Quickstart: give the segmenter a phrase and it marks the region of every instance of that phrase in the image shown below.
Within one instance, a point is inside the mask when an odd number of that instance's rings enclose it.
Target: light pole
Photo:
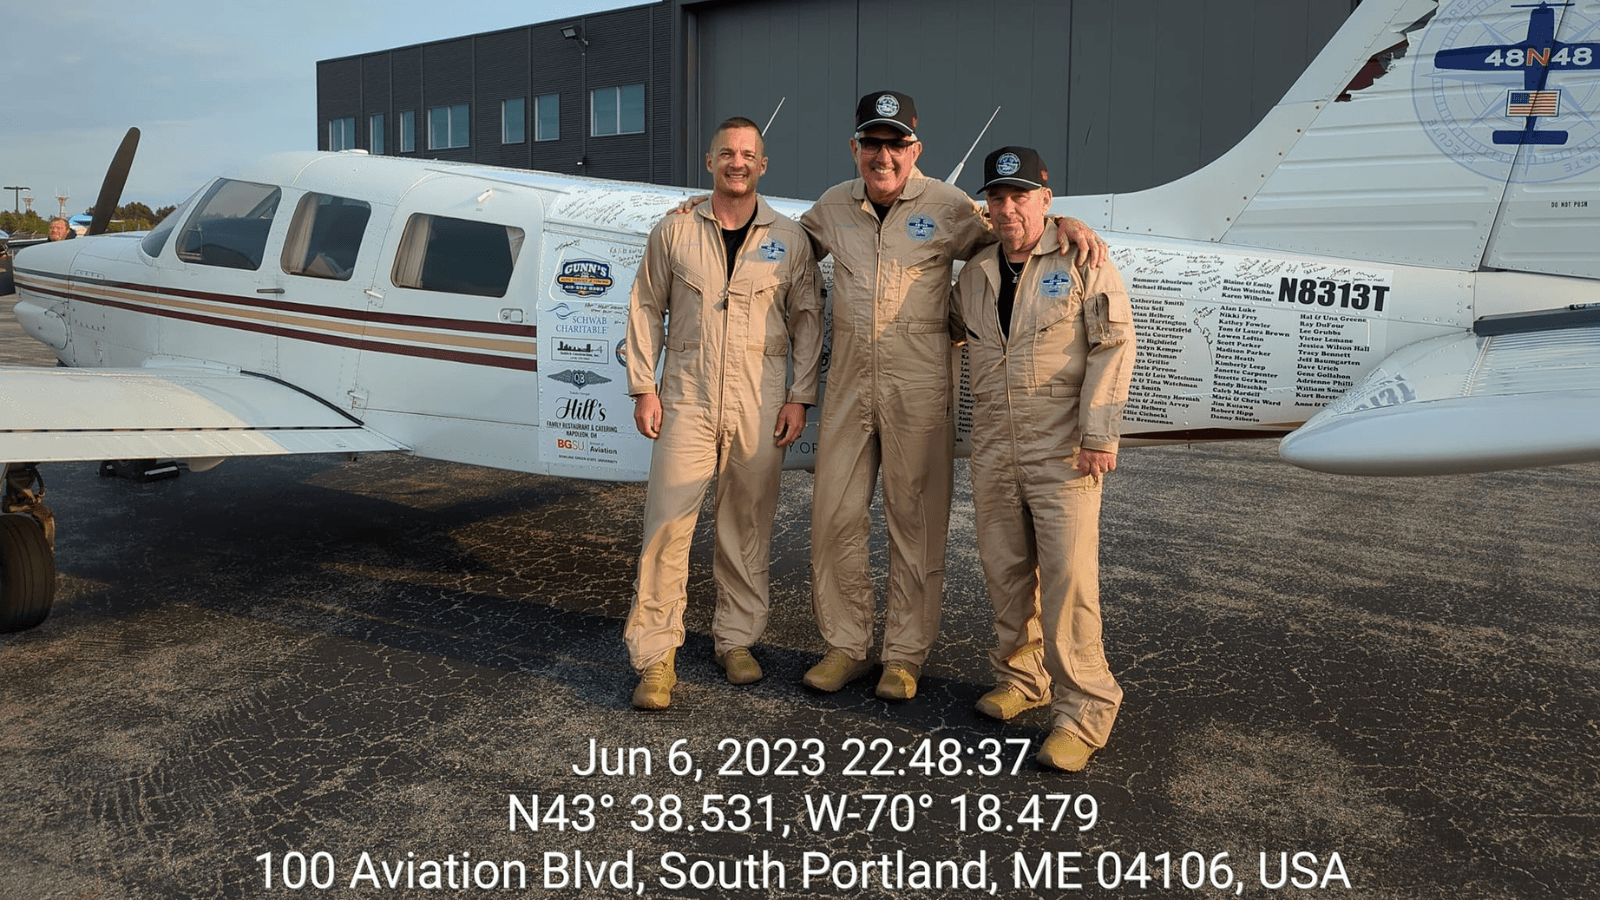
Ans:
[[[586,56],[589,43],[582,35],[578,27],[574,25],[567,25],[560,29],[563,39],[578,41],[580,48],[580,105],[587,111],[580,135],[580,157],[577,163],[580,174],[588,174],[586,169],[587,159],[587,137],[592,125],[592,101],[588,96],[586,78]]]
[[[12,190],[14,193],[14,213],[20,213],[20,192],[24,190],[32,190],[27,186],[4,186],[3,190]]]

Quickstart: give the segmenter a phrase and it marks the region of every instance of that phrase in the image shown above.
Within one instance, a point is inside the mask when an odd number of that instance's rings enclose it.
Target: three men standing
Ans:
[[[629,326],[629,388],[640,433],[655,439],[637,590],[624,637],[640,678],[633,705],[657,710],[670,704],[676,648],[682,644],[688,550],[698,506],[713,475],[717,476],[716,653],[731,683],[755,682],[762,672],[748,651],[767,624],[767,558],[783,448],[798,437],[816,393],[822,327],[814,258],[834,256],[833,362],[819,436],[812,520],[813,605],[828,652],[803,678],[811,688],[832,692],[869,672],[875,602],[868,553],[871,496],[881,468],[890,557],[880,698],[910,699],[938,630],[952,477],[952,388],[949,351],[952,329],[967,340],[975,402],[972,467],[979,549],[995,614],[998,645],[990,656],[998,685],[978,702],[978,711],[1003,720],[1050,702],[1055,725],[1038,756],[1045,765],[1076,771],[1105,743],[1123,694],[1104,660],[1098,598],[1098,524],[1101,477],[1113,468],[1135,352],[1130,302],[1115,267],[1103,264],[1105,244],[1081,223],[1067,220],[1082,261],[1075,266],[1046,218],[1052,196],[1045,167],[1031,148],[1005,147],[985,159],[985,186],[994,232],[966,194],[920,174],[914,102],[887,90],[860,99],[851,149],[861,177],[829,189],[798,225],[774,213],[753,191],[767,164],[754,122],[731,118],[719,128],[706,162],[716,181],[711,203],[667,218],[652,232],[634,290]],[[664,344],[668,355],[658,398],[653,369]],[[968,258],[953,299],[950,290],[952,262]],[[785,393],[785,363],[792,350],[795,380]]]
[[[984,190],[1000,244],[980,252],[961,272],[956,291],[955,321],[966,336],[974,407],[971,468],[979,552],[994,609],[998,644],[990,655],[997,686],[978,701],[978,711],[1003,720],[1048,702],[1054,727],[1037,756],[1042,764],[1078,771],[1107,740],[1123,694],[1109,670],[1102,645],[1098,584],[1098,532],[1102,476],[1115,468],[1122,412],[1126,404],[1136,350],[1130,303],[1119,274],[1110,263],[1091,268],[1066,263],[1045,217],[1052,198],[1047,171],[1034,149],[1005,146],[986,157]]]
[[[750,119],[730,118],[719,126],[705,160],[714,181],[712,199],[688,215],[668,216],[651,231],[632,293],[628,332],[628,377],[638,431],[654,440],[636,594],[623,636],[639,679],[632,705],[644,709],[666,709],[675,683],[675,650],[683,643],[688,555],[697,517],[707,487],[716,477],[714,574],[718,598],[712,627],[717,657],[732,684],[759,681],[763,672],[748,650],[765,630],[768,614],[768,562],[784,449],[801,435],[807,405],[815,404],[822,339],[822,304],[811,245],[801,226],[772,210],[755,192],[767,164],[760,130]],[[665,361],[659,385],[654,375],[664,350]],[[794,383],[787,384],[791,355]]]

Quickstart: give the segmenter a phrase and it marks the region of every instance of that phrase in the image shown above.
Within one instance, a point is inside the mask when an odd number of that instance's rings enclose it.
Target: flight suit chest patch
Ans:
[[[769,237],[759,245],[758,252],[761,258],[769,262],[777,262],[783,260],[788,251],[784,242],[774,237]]]
[[[1068,295],[1072,288],[1072,280],[1069,272],[1062,270],[1054,270],[1043,277],[1040,282],[1040,290],[1045,297],[1059,298]]]
[[[937,231],[937,225],[933,218],[925,214],[915,214],[907,221],[906,230],[907,236],[916,242],[925,242],[931,239]]]

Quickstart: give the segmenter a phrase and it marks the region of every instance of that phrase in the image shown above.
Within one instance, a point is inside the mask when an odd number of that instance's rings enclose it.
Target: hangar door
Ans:
[[[969,192],[979,187],[982,154],[1006,142],[1035,146],[1044,154],[1059,186],[1074,194],[1132,191],[1171,181],[1213,160],[1246,134],[1284,93],[1354,8],[1353,0],[921,0],[754,0],[728,3],[685,4],[690,96],[686,98],[688,157],[685,184],[710,187],[701,162],[709,133],[721,119],[739,114],[764,124],[781,98],[787,98],[767,135],[770,168],[760,187],[768,195],[812,200],[828,186],[855,174],[847,149],[855,100],[867,90],[894,89],[909,93],[918,101],[923,173],[942,179],[949,174],[997,105],[1004,107],[957,183]]]

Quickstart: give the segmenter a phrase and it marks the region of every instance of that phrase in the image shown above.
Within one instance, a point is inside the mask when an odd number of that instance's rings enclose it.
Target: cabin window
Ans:
[[[591,92],[591,134],[595,136],[640,133],[644,133],[644,84],[622,86],[597,89]]]
[[[381,155],[385,153],[385,116],[381,114],[376,114],[369,117],[369,152],[374,155]]]
[[[430,108],[428,112],[428,123],[429,149],[443,149],[464,148],[469,146],[468,107],[465,103],[451,106]]]
[[[518,227],[414,213],[406,223],[391,278],[396,286],[431,291],[494,297],[505,297],[524,238],[524,230]]]
[[[186,262],[221,267],[255,270],[260,268],[269,233],[282,193],[276,186],[220,179],[203,196],[177,242],[176,251],[178,258]]]
[[[410,153],[415,151],[415,116],[413,110],[407,110],[400,113],[399,149],[401,153]]]
[[[355,121],[354,117],[347,117],[330,120],[328,131],[328,149],[332,151],[340,151],[355,148]]]
[[[525,139],[525,126],[526,102],[524,98],[506,99],[501,102],[502,130],[502,143],[507,144],[523,143]]]
[[[183,220],[195,198],[201,195],[201,190],[197,190],[172,210],[141,239],[140,244],[143,253],[153,259],[159,257],[165,246],[169,237],[179,222]]]
[[[330,195],[307,193],[299,202],[287,234],[281,260],[282,269],[289,274],[346,281],[350,279],[371,211],[370,205],[364,202]]]
[[[558,140],[560,136],[559,119],[559,94],[553,94],[539,95],[535,100],[535,141],[551,141]]]

